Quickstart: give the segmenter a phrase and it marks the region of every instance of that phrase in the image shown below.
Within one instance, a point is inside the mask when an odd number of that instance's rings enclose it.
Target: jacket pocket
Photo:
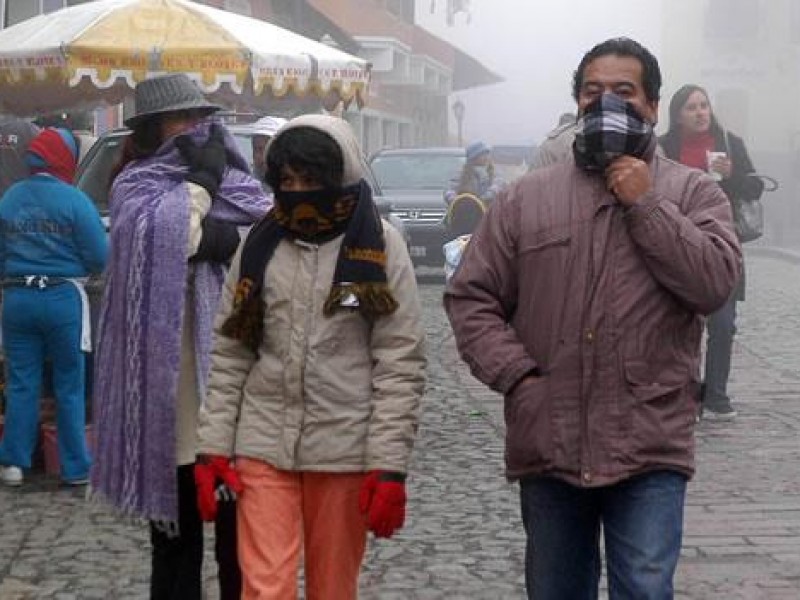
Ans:
[[[657,371],[652,364],[642,361],[630,361],[625,363],[625,374],[626,380],[634,396],[638,401],[646,402],[685,387],[690,381],[689,375],[682,368],[673,368]]]
[[[652,365],[642,361],[631,361],[624,364],[626,382],[631,399],[631,433],[635,443],[634,452],[642,452],[649,456],[672,456],[685,453],[691,445],[694,417],[694,401],[691,393],[692,379],[687,369],[680,366],[658,369]]]
[[[530,252],[535,252],[544,250],[548,248],[556,248],[569,246],[571,241],[571,235],[569,229],[558,227],[534,232],[524,235],[520,241],[520,253],[523,254]]]
[[[549,400],[550,379],[546,376],[527,379],[519,384],[504,400],[504,412],[507,429],[506,450],[506,461],[508,469],[511,473],[537,471],[552,466],[553,460],[553,437],[551,411]]]
[[[317,318],[317,338],[314,342],[315,350],[322,356],[336,357],[344,353],[352,353],[355,349],[364,348],[368,345],[369,327],[365,319],[355,310],[351,309],[347,311],[339,311],[330,318]]]

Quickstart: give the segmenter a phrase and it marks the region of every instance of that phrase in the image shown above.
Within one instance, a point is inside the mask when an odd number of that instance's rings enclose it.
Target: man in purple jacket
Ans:
[[[650,52],[632,39],[618,38],[598,44],[584,56],[574,76],[573,89],[579,115],[572,158],[528,174],[499,196],[475,232],[459,268],[445,291],[445,304],[461,355],[477,378],[505,396],[507,478],[520,481],[522,518],[527,536],[526,577],[528,596],[535,599],[596,598],[601,569],[599,542],[602,525],[611,598],[673,598],[672,581],[680,552],[686,482],[695,469],[693,432],[698,399],[700,342],[703,318],[727,300],[741,272],[741,255],[727,199],[711,178],[656,155],[653,126],[656,121],[661,81],[659,65]]]

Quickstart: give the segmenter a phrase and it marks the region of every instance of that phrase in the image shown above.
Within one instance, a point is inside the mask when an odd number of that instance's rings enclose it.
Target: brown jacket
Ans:
[[[445,293],[445,304],[460,352],[476,377],[505,396],[507,474],[510,480],[529,475],[549,474],[577,485],[604,486],[650,469],[669,468],[691,475],[694,469],[694,421],[697,394],[702,317],[724,304],[740,275],[742,258],[726,196],[708,176],[656,155],[650,165],[654,188],[635,207],[625,208],[606,190],[604,178],[579,171],[572,160],[526,174],[496,200],[472,238],[462,262]],[[543,376],[525,380],[509,394],[509,390],[536,366]]]

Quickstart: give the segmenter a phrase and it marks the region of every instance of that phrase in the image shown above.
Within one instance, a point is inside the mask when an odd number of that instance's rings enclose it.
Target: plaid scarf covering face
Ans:
[[[266,268],[280,241],[286,237],[295,237],[311,243],[323,243],[332,239],[344,231],[344,237],[337,261],[330,292],[323,308],[323,315],[330,316],[338,310],[357,310],[370,319],[395,312],[397,303],[390,291],[385,270],[387,260],[382,225],[368,184],[362,179],[356,184],[331,193],[303,192],[295,193],[277,192],[275,196],[276,207],[249,232],[241,254],[239,278],[234,296],[232,313],[220,328],[223,335],[239,340],[256,354],[263,340],[264,306],[262,295]]]
[[[651,153],[655,145],[655,138],[652,126],[643,120],[631,103],[627,102],[615,94],[606,93],[587,106],[577,122],[573,152],[577,166],[590,172],[604,172],[614,159],[624,155],[644,158]]]

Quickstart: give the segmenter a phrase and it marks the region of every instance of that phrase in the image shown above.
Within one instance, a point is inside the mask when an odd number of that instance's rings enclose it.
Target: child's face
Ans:
[[[279,185],[280,185],[280,191],[299,192],[317,190],[323,189],[324,186],[318,181],[306,172],[294,169],[288,165],[284,165],[281,170]]]

